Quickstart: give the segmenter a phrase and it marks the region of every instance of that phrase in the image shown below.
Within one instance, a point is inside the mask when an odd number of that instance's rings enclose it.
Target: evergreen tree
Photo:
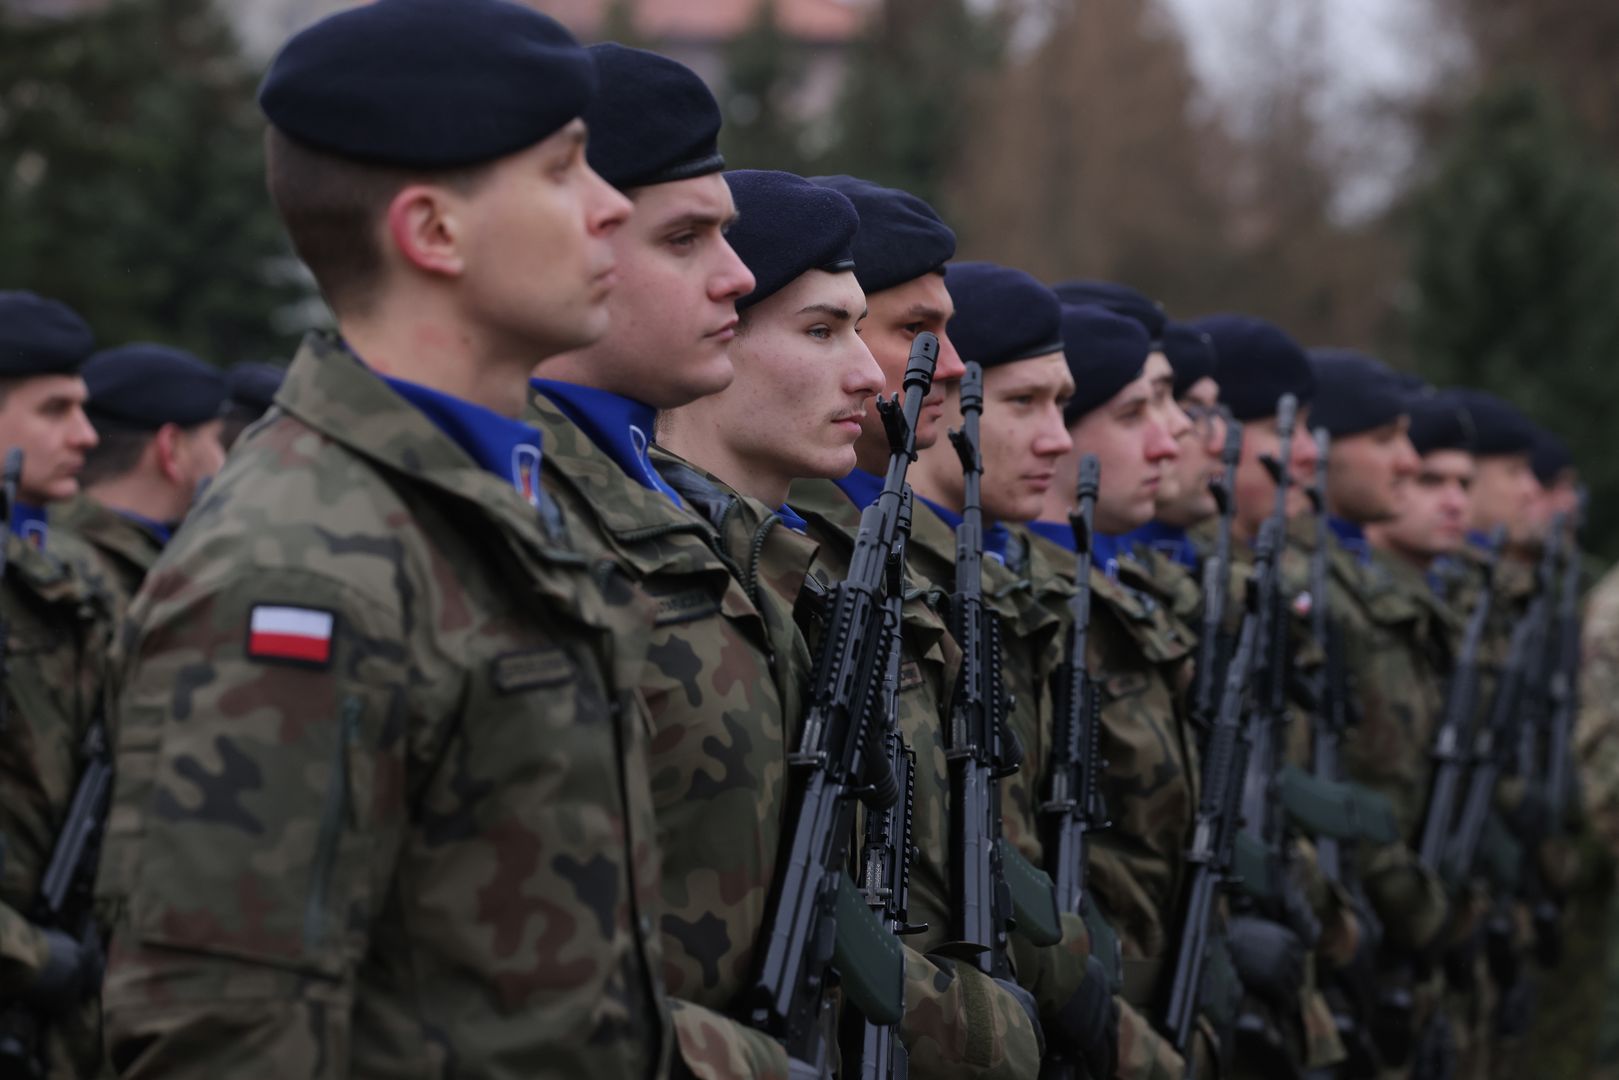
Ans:
[[[822,171],[849,173],[912,192],[939,206],[943,199],[946,179],[968,147],[969,106],[979,77],[999,63],[1005,37],[999,16],[975,14],[964,0],[880,0],[863,35],[852,50],[835,117],[831,145],[820,167]]]
[[[1619,552],[1619,461],[1608,452],[1609,429],[1619,398],[1619,382],[1612,374],[1619,343],[1619,188],[1589,153],[1555,101],[1537,84],[1508,82],[1485,90],[1469,109],[1432,182],[1414,203],[1410,334],[1421,371],[1435,382],[1472,384],[1500,393],[1567,438],[1593,493],[1590,540],[1603,551]]]
[[[246,64],[225,21],[208,0],[117,0],[108,6],[72,19],[26,19],[0,9],[0,287],[27,288],[64,300],[83,313],[105,345],[146,338],[185,347],[219,363],[284,353],[295,341],[297,326],[279,328],[310,295],[264,192],[261,140],[263,121],[254,104],[256,75]]]
[[[720,97],[724,117],[719,147],[732,168],[777,169],[801,173],[810,171],[803,143],[804,125],[793,113],[791,99],[803,77],[803,57],[799,46],[780,28],[773,0],[762,0],[748,29],[728,44],[725,51],[726,85]]]

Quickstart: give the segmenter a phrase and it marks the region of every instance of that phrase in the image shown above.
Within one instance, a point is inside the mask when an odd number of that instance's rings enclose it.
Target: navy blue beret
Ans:
[[[1064,351],[1061,303],[1045,285],[1023,271],[986,262],[951,263],[944,278],[956,310],[946,330],[964,362],[976,362],[984,369]]]
[[[1405,413],[1408,397],[1391,368],[1372,357],[1346,349],[1311,349],[1308,354],[1316,385],[1316,394],[1310,420],[1312,427],[1324,427],[1334,439],[1352,436],[1389,424]]]
[[[65,304],[24,291],[0,291],[0,377],[11,378],[50,374],[73,374],[94,350],[94,335],[83,319]]]
[[[1091,280],[1076,279],[1053,284],[1052,289],[1065,304],[1100,306],[1112,312],[1135,320],[1146,329],[1154,349],[1160,348],[1168,319],[1161,305],[1134,288],[1116,283]]]
[[[1061,323],[1064,353],[1075,384],[1075,393],[1063,409],[1065,422],[1070,425],[1104,404],[1141,375],[1153,346],[1146,328],[1133,319],[1100,306],[1063,304]]]
[[[586,156],[592,168],[619,190],[687,179],[719,172],[725,167],[717,143],[722,114],[712,92],[695,72],[679,62],[653,52],[610,42],[590,46],[600,81],[598,93],[583,114],[590,132]]]
[[[1476,438],[1474,451],[1477,456],[1494,456],[1530,453],[1535,442],[1536,428],[1526,415],[1502,398],[1485,391],[1469,388],[1456,388],[1451,392],[1467,411],[1473,423]]]
[[[285,376],[287,369],[274,364],[262,362],[239,362],[224,372],[231,404],[244,410],[262,414],[271,406]]]
[[[765,170],[739,170],[725,173],[739,216],[726,235],[728,242],[756,278],[755,290],[735,303],[739,312],[769,297],[809,270],[841,272],[855,269],[852,246],[860,220],[848,198],[791,173]]]
[[[1572,453],[1567,444],[1558,436],[1540,427],[1536,432],[1535,440],[1531,453],[1531,466],[1541,486],[1549,488],[1554,485],[1560,473],[1575,466]]]
[[[845,175],[811,177],[813,183],[840,192],[852,202],[861,221],[854,248],[857,281],[868,296],[940,269],[956,254],[956,236],[927,202],[909,193]]]
[[[511,0],[377,0],[332,14],[291,38],[273,60],[259,91],[259,105],[273,126],[296,140],[345,158],[400,167],[432,169],[460,167],[492,161],[540,142],[583,113],[596,88],[596,69],[588,54],[557,21]]]
[[[1165,325],[1160,345],[1174,373],[1173,392],[1177,399],[1183,397],[1199,380],[1216,377],[1216,355],[1209,335],[1184,323],[1170,321]]]
[[[1417,453],[1423,455],[1442,450],[1473,451],[1476,440],[1471,416],[1458,397],[1451,391],[1437,391],[1425,385],[1407,395],[1405,407],[1410,419],[1409,437]]]
[[[137,343],[101,351],[86,361],[82,371],[89,393],[87,411],[93,423],[154,430],[169,422],[188,427],[218,417],[230,394],[224,375],[216,368],[181,350],[149,343]]]
[[[1189,326],[1208,334],[1216,354],[1216,381],[1220,384],[1221,400],[1237,419],[1245,422],[1274,417],[1281,395],[1292,392],[1301,407],[1310,403],[1315,393],[1314,377],[1305,350],[1281,329],[1263,319],[1237,314],[1218,314],[1190,321]]]

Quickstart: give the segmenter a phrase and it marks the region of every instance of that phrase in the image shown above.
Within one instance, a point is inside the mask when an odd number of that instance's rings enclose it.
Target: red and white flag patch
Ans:
[[[280,660],[323,665],[330,661],[335,616],[331,612],[317,609],[275,605],[256,605],[251,611],[247,651],[249,656],[260,659]]]

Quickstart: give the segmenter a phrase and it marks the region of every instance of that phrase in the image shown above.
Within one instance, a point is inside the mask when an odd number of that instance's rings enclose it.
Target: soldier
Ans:
[[[22,454],[14,490],[5,494],[4,568],[0,575],[0,676],[5,682],[0,708],[0,837],[4,843],[0,903],[0,1073],[64,1078],[96,1076],[103,1067],[95,995],[102,963],[99,940],[40,909],[40,886],[77,784],[95,749],[85,746],[98,711],[105,656],[108,617],[98,593],[47,549],[46,507],[77,495],[84,458],[96,445],[96,434],[82,411],[87,393],[78,369],[94,347],[90,328],[65,305],[24,292],[0,292],[0,447]],[[75,895],[70,919],[84,916]]]
[[[811,511],[802,517],[785,501],[793,481],[841,478],[855,466],[854,443],[884,377],[857,331],[866,309],[852,246],[859,223],[853,204],[844,195],[787,173],[744,170],[725,174],[740,216],[726,237],[757,279],[754,290],[738,302],[738,336],[730,348],[737,376],[728,389],[659,416],[660,444],[685,460],[661,462],[664,476],[682,491],[700,492],[703,503],[722,502],[735,490],[749,496],[748,506],[729,506],[725,517],[735,535],[734,558],[745,558],[768,506],[791,528],[820,543],[810,575],[762,563],[754,588],[778,593],[809,631],[815,629],[816,592],[847,575],[850,536]],[[972,966],[943,955],[922,955],[947,942],[950,921],[949,866],[944,856],[948,819],[938,710],[954,669],[943,625],[919,595],[905,606],[909,653],[901,676],[899,724],[921,756],[912,824],[917,851],[911,879],[910,922],[923,928],[907,939],[906,1016],[901,1025],[912,1076],[1025,1076],[1039,1070],[1039,1031],[1027,993],[1013,985],[997,985]]]
[[[235,364],[224,373],[230,396],[222,418],[223,424],[220,439],[227,452],[233,447],[247,427],[263,416],[271,406],[286,374],[286,369],[278,364],[248,361]]]
[[[1444,689],[1459,628],[1452,614],[1430,596],[1421,576],[1377,558],[1366,531],[1397,521],[1422,466],[1408,434],[1411,422],[1407,397],[1391,371],[1374,359],[1342,350],[1313,350],[1310,356],[1316,382],[1315,422],[1331,436],[1325,494],[1332,548],[1328,552],[1327,611],[1341,648],[1342,664],[1329,667],[1320,709],[1336,696],[1352,721],[1342,733],[1341,766],[1345,776],[1391,806],[1400,841],[1360,835],[1354,875],[1382,931],[1380,993],[1386,1002],[1414,994],[1413,1007],[1402,1025],[1388,1009],[1380,1036],[1385,1068],[1409,1069],[1415,1044],[1426,1029],[1439,987],[1436,979],[1414,986],[1411,972],[1433,955],[1451,912],[1441,883],[1410,846],[1420,834],[1431,769],[1429,755],[1444,703]],[[1473,1060],[1464,1026],[1471,1002],[1452,1001],[1450,1029],[1465,1066]],[[1426,414],[1423,438],[1431,438]],[[1432,1037],[1444,1041],[1443,1026]],[[1302,543],[1313,551],[1313,536]]]
[[[580,118],[597,83],[592,59],[554,20],[506,0],[379,0],[323,19],[284,45],[263,82],[269,193],[336,318],[340,336],[312,335],[292,363],[273,418],[234,454],[151,572],[131,608],[120,645],[126,659],[115,698],[119,777],[98,884],[114,928],[105,998],[111,1063],[126,1076],[662,1076],[671,1041],[659,981],[657,856],[646,766],[646,714],[632,688],[651,615],[620,577],[594,570],[567,544],[557,510],[535,484],[541,441],[518,417],[535,360],[592,342],[607,329],[614,262],[608,239],[630,207],[587,166]]]
[[[221,411],[227,400],[227,383],[218,370],[186,352],[157,345],[139,344],[104,350],[88,360],[82,372],[90,395],[86,410],[100,437],[97,447],[88,455],[81,481],[84,492],[52,519],[59,535],[74,545],[68,553],[109,597],[115,619],[121,619],[133,595],[201,490],[224,463]]]
[[[1108,765],[1102,788],[1112,825],[1089,839],[1090,886],[1102,916],[1118,928],[1124,957],[1123,1002],[1133,1016],[1155,1016],[1167,996],[1181,908],[1186,853],[1199,789],[1197,739],[1184,705],[1193,637],[1171,612],[1146,595],[1142,569],[1129,558],[1123,538],[1149,521],[1191,423],[1173,402],[1171,365],[1139,322],[1094,306],[1064,305],[1062,323],[1065,358],[1076,389],[1062,409],[1073,447],[1060,463],[1037,520],[1027,524],[1027,559],[1017,570],[1038,582],[1052,577],[1075,583],[1074,536],[1068,520],[1082,455],[1094,454],[1101,466],[1089,574],[1092,598],[1087,660],[1102,723],[1100,754]],[[1131,1065],[1146,1073],[1148,1062],[1177,1074],[1186,1068],[1167,1041],[1140,1023],[1145,1032],[1131,1046]],[[1035,765],[1050,754],[1043,743],[1019,789],[1037,798],[1044,780]]]

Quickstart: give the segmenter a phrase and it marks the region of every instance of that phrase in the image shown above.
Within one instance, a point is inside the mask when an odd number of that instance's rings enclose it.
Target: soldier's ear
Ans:
[[[166,423],[157,429],[152,438],[151,449],[157,468],[165,479],[174,484],[179,484],[185,481],[184,471],[179,460],[182,452],[182,429],[175,423]]]
[[[448,188],[430,184],[414,184],[401,189],[388,204],[386,225],[393,247],[404,261],[418,270],[435,276],[458,277],[465,269],[464,254],[461,249],[462,225],[459,215],[461,203]]]

